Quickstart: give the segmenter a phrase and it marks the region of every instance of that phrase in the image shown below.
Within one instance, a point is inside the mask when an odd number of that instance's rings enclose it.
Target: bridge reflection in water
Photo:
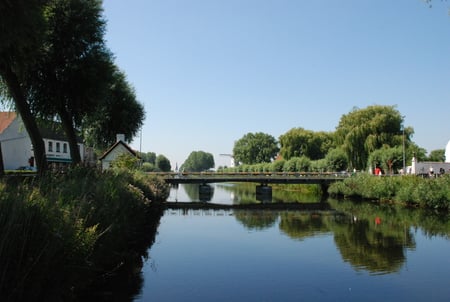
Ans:
[[[272,199],[272,189],[268,184],[315,184],[320,185],[322,192],[326,192],[329,185],[337,181],[341,181],[350,176],[348,173],[318,172],[241,172],[237,173],[219,172],[181,172],[183,173],[169,172],[165,173],[159,172],[151,172],[150,175],[155,175],[163,177],[166,182],[174,186],[181,184],[199,184],[199,194],[200,200],[208,201],[208,195],[211,196],[212,188],[207,184],[214,183],[221,183],[225,182],[236,183],[243,182],[260,184],[256,186],[256,199],[263,202],[270,202]]]

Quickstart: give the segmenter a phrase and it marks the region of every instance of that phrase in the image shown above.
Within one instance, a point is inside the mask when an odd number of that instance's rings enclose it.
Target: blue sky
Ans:
[[[234,142],[250,132],[264,132],[277,138],[296,126],[315,131],[334,131],[342,115],[350,112],[354,107],[363,108],[372,105],[394,105],[405,118],[405,124],[414,128],[413,141],[428,151],[445,148],[450,138],[450,17],[447,12],[450,4],[435,0],[431,9],[421,0],[164,0],[144,0],[118,1],[104,0],[104,15],[107,22],[107,44],[115,56],[117,65],[127,74],[128,80],[135,89],[138,100],[144,104],[147,116],[142,131],[142,144],[139,136],[130,144],[135,149],[164,155],[170,159],[173,168],[182,164],[191,152],[200,150],[214,154],[216,165],[229,165],[229,159],[218,154],[232,152]]]

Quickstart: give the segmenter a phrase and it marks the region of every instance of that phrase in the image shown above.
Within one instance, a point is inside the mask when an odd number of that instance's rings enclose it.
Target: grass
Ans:
[[[142,236],[142,230],[156,229],[155,225],[161,216],[160,210],[152,205],[159,200],[165,200],[169,193],[169,188],[161,179],[146,179],[140,174],[117,170],[106,173],[79,168],[70,170],[64,175],[49,175],[39,179],[31,177],[18,177],[6,178],[0,181],[0,301],[49,301],[58,300],[69,301],[79,292],[120,267],[139,265],[154,237],[149,234]]]
[[[332,196],[357,197],[358,198],[374,200],[386,202],[393,202],[409,206],[437,209],[446,211],[450,210],[450,175],[443,175],[439,177],[426,178],[418,177],[413,175],[403,176],[387,176],[379,177],[362,173],[347,179],[342,182],[338,182],[331,185],[328,191]]]

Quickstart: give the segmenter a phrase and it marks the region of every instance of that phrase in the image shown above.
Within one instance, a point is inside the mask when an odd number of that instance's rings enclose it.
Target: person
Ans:
[[[29,166],[32,167],[34,167],[34,158],[35,157],[31,156],[28,161],[29,162]]]
[[[375,174],[376,175],[381,175],[381,170],[377,165],[374,172]]]
[[[434,170],[432,166],[430,166],[429,170],[429,174],[430,176],[434,176]]]

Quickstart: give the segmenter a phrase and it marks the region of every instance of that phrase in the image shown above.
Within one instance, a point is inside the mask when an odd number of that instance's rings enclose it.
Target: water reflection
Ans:
[[[279,215],[278,212],[272,211],[241,210],[239,211],[235,211],[234,215],[237,221],[250,230],[261,230],[269,228],[274,226],[278,220]]]

